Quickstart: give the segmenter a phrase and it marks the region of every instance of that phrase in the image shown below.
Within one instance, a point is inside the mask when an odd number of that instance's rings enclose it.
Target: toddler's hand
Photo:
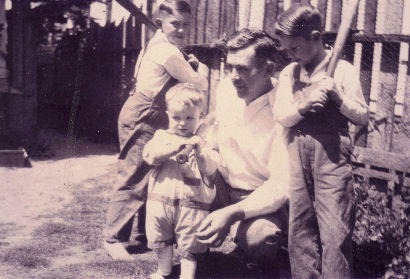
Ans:
[[[185,144],[187,145],[191,145],[195,147],[193,148],[196,148],[201,145],[203,141],[202,138],[196,135],[192,136],[191,138],[187,139]]]

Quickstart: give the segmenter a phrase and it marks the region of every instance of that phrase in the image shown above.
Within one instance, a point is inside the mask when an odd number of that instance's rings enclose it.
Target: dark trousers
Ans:
[[[234,240],[244,251],[248,257],[258,260],[265,261],[269,259],[270,262],[274,262],[280,248],[286,241],[285,235],[287,230],[289,213],[287,205],[285,205],[277,211],[272,213],[251,218],[236,223],[232,225],[230,234]],[[215,201],[215,208],[221,208],[238,202],[248,197],[252,191],[242,190],[233,188],[228,184],[226,183],[221,174],[217,172],[215,182],[217,193]]]
[[[354,206],[352,202],[353,189],[352,184],[351,167],[349,163],[349,157],[352,150],[351,142],[349,136],[342,136],[336,133],[311,135],[302,135],[295,128],[291,133],[291,142],[289,146],[292,173],[291,177],[289,239],[289,252],[293,279],[316,278],[350,278],[352,270],[352,252],[351,239],[354,222]]]
[[[144,162],[142,156],[143,149],[145,145],[153,136],[157,129],[163,129],[168,126],[168,122],[162,102],[164,97],[162,93],[151,99],[138,92],[128,98],[121,111],[118,122],[118,130],[120,146],[120,154],[118,162],[118,173],[117,182],[112,193],[106,217],[106,224],[104,232],[104,237],[107,242],[116,242],[122,239],[121,232],[123,232],[127,224],[131,224],[131,237],[134,238],[140,235],[145,234],[144,230],[145,218],[143,211],[147,196],[148,181],[153,168]],[[124,240],[128,240],[129,236],[126,235]]]

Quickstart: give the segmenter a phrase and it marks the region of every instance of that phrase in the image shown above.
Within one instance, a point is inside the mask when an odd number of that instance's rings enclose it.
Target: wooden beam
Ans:
[[[130,0],[116,0],[119,4],[129,11],[134,17],[135,15],[136,20],[144,24],[149,28],[154,31],[158,29],[158,26],[146,15]]]
[[[377,150],[373,150],[368,148],[359,147],[355,146],[353,154],[353,161],[358,163],[365,164],[369,164],[369,165],[381,168],[390,169],[402,172],[410,172],[410,157],[402,154],[396,153]]]

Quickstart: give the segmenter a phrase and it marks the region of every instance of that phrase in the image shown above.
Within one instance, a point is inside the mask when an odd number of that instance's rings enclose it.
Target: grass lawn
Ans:
[[[111,164],[106,174],[80,182],[71,186],[72,199],[64,204],[58,211],[43,213],[38,217],[46,221],[32,231],[26,239],[13,243],[7,241],[8,237],[12,236],[15,230],[15,223],[0,223],[0,278],[60,279],[79,278],[89,279],[122,278],[145,278],[156,269],[156,262],[154,254],[150,251],[140,254],[134,254],[135,261],[114,261],[107,255],[102,247],[102,231],[105,219],[109,191],[115,179],[116,169],[115,164]],[[277,263],[277,268],[263,272],[259,270],[246,268],[243,256],[232,242],[226,241],[221,247],[211,250],[199,263],[197,272],[198,278],[290,278],[286,251],[281,251],[283,261]],[[171,278],[178,278],[179,267],[176,262]]]
[[[34,164],[33,170],[8,170],[5,177],[0,169],[0,183],[6,181],[0,193],[0,268],[0,279],[14,278],[23,279],[77,279],[145,278],[156,269],[156,259],[151,251],[133,255],[135,261],[115,261],[110,258],[102,247],[102,231],[105,221],[105,215],[110,191],[116,177],[115,153],[105,153],[104,158],[99,150],[92,151],[81,144],[87,152],[100,155],[92,157],[88,154],[78,158],[74,156],[70,165],[64,165],[64,160],[50,160],[41,164]],[[410,212],[409,193],[391,198],[371,185],[365,185],[358,183],[356,187],[356,197],[358,201],[357,221],[353,238],[354,242],[355,278],[382,278],[387,279],[398,278],[403,279],[410,278],[410,222],[408,217]],[[220,248],[210,250],[198,264],[197,277],[206,279],[217,278],[231,279],[260,278],[290,278],[288,256],[286,251],[282,250],[276,263],[272,263],[272,269],[262,271],[255,268],[248,268],[243,255],[230,240],[226,240]],[[171,278],[178,278],[179,268],[177,258]],[[98,158],[110,161],[100,162]]]

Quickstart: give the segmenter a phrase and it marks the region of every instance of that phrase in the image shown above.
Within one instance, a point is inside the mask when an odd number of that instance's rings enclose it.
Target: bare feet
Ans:
[[[115,260],[123,260],[130,261],[135,259],[127,252],[127,251],[124,246],[120,243],[109,243],[105,241],[104,242],[104,247],[107,251],[110,256]]]

